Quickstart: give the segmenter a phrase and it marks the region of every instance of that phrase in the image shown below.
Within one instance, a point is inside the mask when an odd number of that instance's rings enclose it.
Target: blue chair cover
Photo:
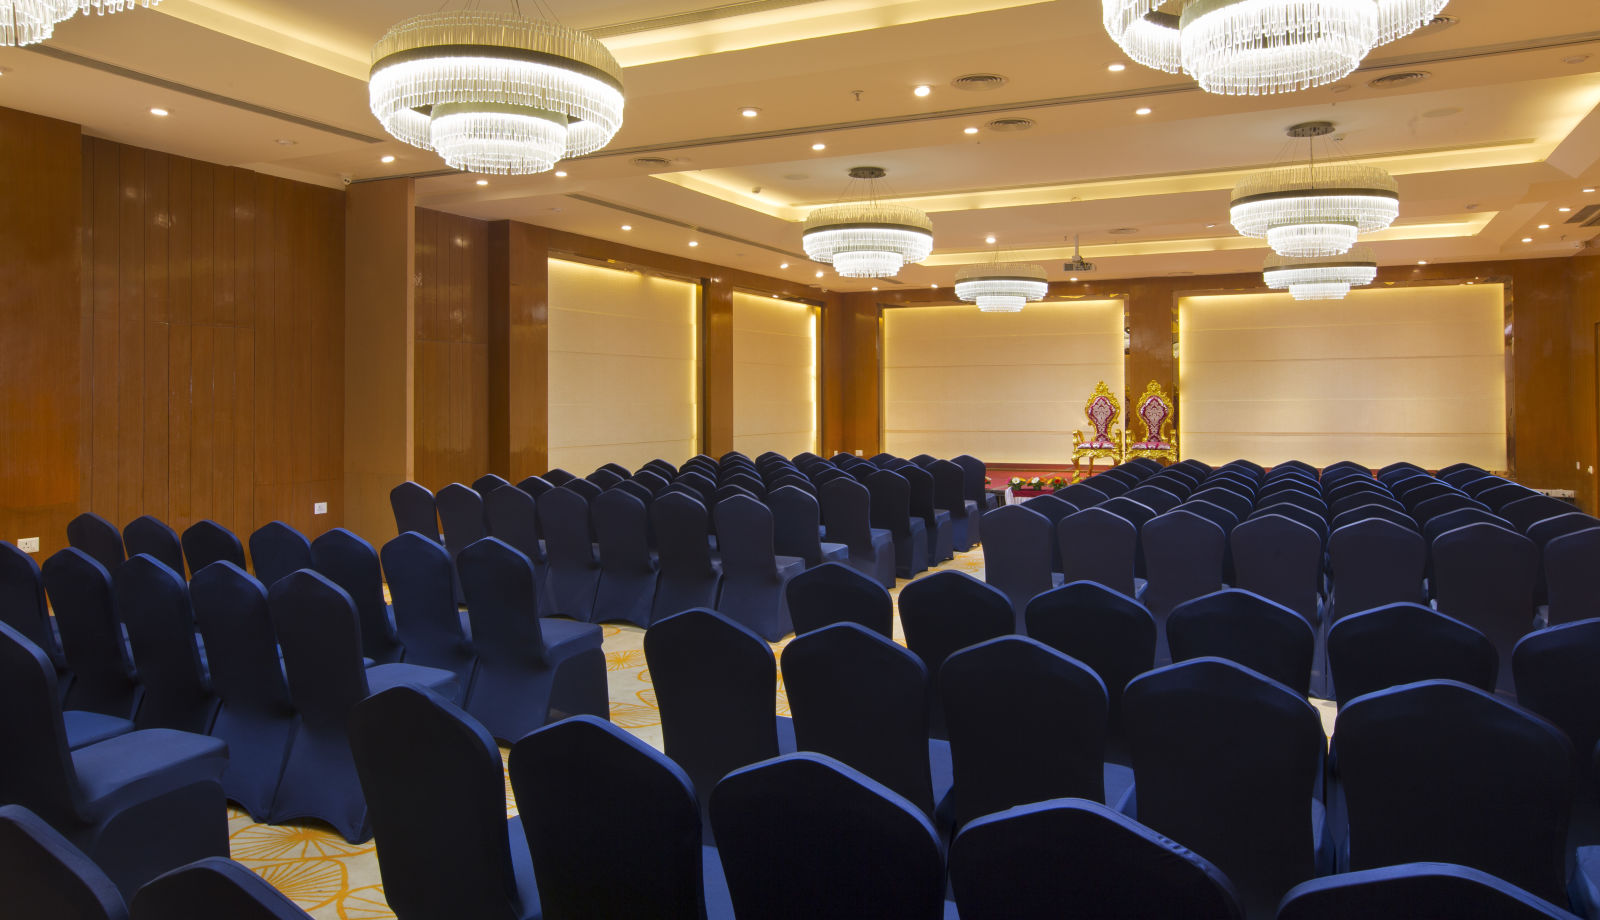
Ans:
[[[910,512],[910,487],[904,476],[889,470],[879,469],[864,477],[863,482],[869,492],[870,502],[870,522],[872,527],[889,530],[894,538],[896,577],[911,578],[930,567],[929,545],[925,521],[919,517],[913,517]]]
[[[210,565],[196,573],[189,587],[199,632],[204,639],[215,693],[222,702],[209,734],[228,743],[229,763],[222,777],[223,792],[260,823],[266,822],[297,722],[279,659],[265,588],[234,564],[223,562]]]
[[[1600,616],[1600,521],[1594,527],[1555,537],[1543,545],[1544,570],[1548,597],[1548,618],[1551,625],[1571,622]]]
[[[111,580],[105,569],[83,552],[69,547],[50,556],[42,566],[41,575],[60,633],[62,650],[74,676],[62,704],[67,709],[91,711],[131,720],[142,695],[114,608]]]
[[[1344,616],[1328,630],[1327,649],[1337,700],[1342,703],[1367,693],[1427,679],[1445,679],[1464,683],[1489,692],[1494,690],[1500,660],[1493,646],[1485,636],[1468,625],[1417,603],[1398,603]]]
[[[782,651],[781,666],[794,723],[797,750],[820,752],[841,760],[894,790],[931,817],[949,787],[948,744],[929,741],[926,712],[929,683],[927,669],[914,653],[855,623],[840,623],[796,637]],[[936,748],[940,762],[937,783],[929,752]]]
[[[943,855],[938,835],[924,814],[895,792],[846,765],[821,754],[800,751],[734,771],[717,786],[711,800],[711,817],[735,915],[766,920],[815,920],[819,918],[895,918],[899,920],[939,920],[945,916]]]
[[[665,753],[688,773],[704,810],[716,783],[733,770],[795,749],[791,721],[774,716],[776,699],[776,660],[769,644],[753,632],[711,609],[696,608],[662,619],[646,630],[643,645],[660,712]]]
[[[1077,511],[1079,507],[1056,494],[1044,494],[1022,501],[1021,505],[1044,516],[1049,522],[1052,536],[1056,533],[1059,522]],[[1051,560],[1051,571],[1062,572],[1061,548],[1055,538],[1049,541]]]
[[[644,501],[618,487],[603,493],[593,501],[592,512],[598,543],[600,572],[594,604],[594,620],[599,621],[626,621],[642,627],[649,625],[658,578],[658,567],[650,552],[648,516]]]
[[[507,795],[499,750],[483,727],[450,701],[427,689],[396,685],[356,704],[350,718],[350,745],[376,840],[384,897],[399,917],[439,920],[468,917],[489,920],[535,920],[541,915],[538,893],[519,818],[506,819]]]
[[[398,533],[415,532],[433,541],[442,543],[438,521],[435,496],[431,491],[415,482],[408,481],[395,486],[390,493],[390,502]]]
[[[1595,778],[1588,767],[1600,737],[1600,671],[1600,619],[1588,619],[1559,625],[1530,633],[1518,642],[1513,653],[1513,670],[1518,703],[1561,729],[1571,742],[1576,758],[1573,766],[1581,778],[1578,786],[1593,791]],[[1592,793],[1584,798],[1592,801]]]
[[[482,496],[477,491],[459,483],[451,483],[439,490],[435,499],[445,544],[453,559],[467,546],[488,535]]]
[[[1183,497],[1174,483],[1170,480],[1152,480],[1126,493],[1123,497],[1143,505],[1158,514],[1171,510],[1181,502]]]
[[[811,493],[797,486],[780,486],[768,493],[766,503],[773,514],[775,547],[777,554],[799,557],[805,560],[808,569],[828,562],[848,562],[850,547],[841,543],[823,543],[820,537],[821,515],[819,502]]]
[[[25,807],[44,820],[100,867],[126,897],[140,885],[164,871],[199,858],[228,853],[226,808],[219,780],[227,761],[227,747],[216,739],[165,729],[129,732],[69,753],[53,668],[43,652],[9,627],[0,623],[0,697],[7,702],[0,712],[0,801]]]
[[[520,487],[506,491],[496,490],[485,496],[484,503],[488,534],[496,537],[521,552],[534,562],[537,571],[547,563],[539,532],[537,505],[534,497]]]
[[[112,572],[126,557],[121,533],[106,519],[92,512],[82,512],[67,524],[67,536],[69,545],[84,552],[101,564],[108,572]]]
[[[1080,509],[1096,506],[1110,498],[1109,490],[1114,489],[1110,479],[1097,484],[1092,478],[1090,481],[1073,483],[1056,491],[1054,495]]]
[[[722,570],[712,561],[709,543],[709,523],[706,508],[700,501],[685,493],[663,492],[651,506],[649,513],[659,548],[659,571],[657,589],[651,612],[652,624],[687,609],[715,606]]]
[[[1180,604],[1168,617],[1166,627],[1173,661],[1212,657],[1227,659],[1294,689],[1302,695],[1309,694],[1316,637],[1313,629],[1297,612],[1245,589],[1226,589]]]
[[[564,616],[581,622],[593,621],[594,600],[599,581],[600,565],[592,540],[588,499],[572,490],[562,487],[551,490],[537,499],[540,530],[544,537],[549,566],[548,589],[543,596],[551,601],[551,609],[542,611],[546,615]]]
[[[982,511],[981,500],[968,497],[965,492],[965,474],[961,467],[950,460],[930,459],[925,467],[934,479],[934,506],[949,511],[952,525],[952,547],[955,552],[968,552],[977,542],[976,516]]]
[[[981,520],[984,513],[999,506],[998,497],[987,490],[988,483],[986,465],[980,460],[969,455],[959,455],[950,461],[961,468],[963,476],[963,493],[965,500],[973,503],[975,510],[970,519],[969,526],[971,530],[969,537],[971,544],[981,544]]]
[[[155,517],[145,515],[135,519],[125,526],[123,536],[127,557],[142,554],[151,556],[182,576],[186,572],[182,548],[178,535],[172,528]]]
[[[268,592],[268,609],[283,652],[283,663],[292,704],[301,716],[268,817],[272,824],[310,816],[327,822],[348,841],[355,844],[372,836],[365,804],[351,757],[347,728],[352,707],[372,692],[403,683],[426,686],[453,697],[460,693],[454,675],[447,671],[405,664],[381,664],[368,669],[363,665],[360,626],[354,602],[347,593],[324,575],[302,569],[276,582]]]
[[[1292,889],[1279,907],[1278,920],[1342,920],[1359,917],[1448,917],[1452,920],[1578,920],[1574,914],[1487,873],[1458,865],[1420,862],[1339,874],[1305,882]]]
[[[785,589],[789,609],[796,634],[802,634],[838,622],[855,622],[886,637],[893,637],[894,601],[883,586],[849,566],[836,562],[829,562],[795,575],[789,581]]]
[[[1157,656],[1158,662],[1171,659],[1166,646],[1164,624],[1171,610],[1183,602],[1222,589],[1226,533],[1222,527],[1190,510],[1187,504],[1172,511],[1152,519],[1141,532],[1148,584],[1142,599],[1161,627]]]
[[[947,507],[936,507],[934,478],[930,472],[912,464],[902,464],[893,470],[907,480],[909,488],[910,514],[924,522],[929,565],[936,565],[953,557],[954,551],[952,513]]]
[[[1084,509],[1061,519],[1056,526],[1058,550],[1063,562],[1063,581],[1094,581],[1128,596],[1135,596],[1135,574],[1138,551],[1138,530],[1132,522],[1110,510],[1098,506]]]
[[[343,590],[355,603],[360,625],[360,638],[363,655],[380,664],[395,663],[404,659],[406,650],[399,640],[392,616],[383,594],[382,571],[378,555],[368,542],[344,528],[333,528],[312,541],[312,552],[315,569]]]
[[[602,631],[597,625],[539,618],[533,565],[525,556],[492,536],[464,549],[456,561],[467,597],[474,645],[478,654],[476,672],[463,706],[499,740],[510,742],[551,721],[578,713],[608,714]]]
[[[1420,534],[1391,520],[1369,518],[1337,527],[1330,536],[1328,543],[1330,566],[1334,578],[1333,619],[1395,603],[1417,603],[1424,599],[1422,585],[1427,548]]]
[[[1102,805],[1081,799],[1060,799],[1023,805],[967,823],[952,843],[948,866],[962,920],[1016,920],[1057,917],[1070,910],[1072,916],[1107,918],[1185,918],[1189,920],[1242,920],[1243,914],[1231,883],[1222,872],[1201,856]]]
[[[789,613],[785,587],[789,579],[804,570],[804,559],[775,555],[772,514],[768,508],[755,499],[744,496],[736,496],[718,503],[714,511],[723,573],[716,609],[753,630],[769,641],[776,641],[794,630]]]
[[[1500,657],[1498,690],[1509,691],[1511,682],[1510,654],[1516,641],[1533,626],[1533,594],[1537,573],[1538,549],[1524,536],[1492,525],[1479,522],[1444,533],[1433,541],[1432,553],[1438,610],[1462,621],[1484,633],[1495,646]]]
[[[1248,916],[1269,917],[1281,897],[1296,884],[1317,875],[1317,831],[1313,800],[1323,767],[1326,740],[1317,711],[1304,696],[1245,667],[1217,658],[1200,658],[1160,668],[1130,681],[1124,697],[1124,718],[1136,780],[1137,819],[1213,862],[1235,883]]]
[[[1036,597],[1027,610],[1028,635],[1092,668],[1102,680],[1107,691],[1109,732],[1113,739],[1122,738],[1122,694],[1130,679],[1154,667],[1158,626],[1149,611],[1138,602],[1094,582],[1073,582]]]
[[[1029,637],[1003,636],[958,651],[946,660],[938,676],[949,732],[954,778],[952,793],[957,824],[1023,804],[1070,796],[1105,801],[1104,762],[1108,735],[1106,686],[1088,666]]]
[[[466,619],[455,603],[453,582],[455,568],[442,545],[413,532],[403,533],[385,545],[381,551],[382,564],[393,598],[393,614],[399,638],[405,644],[409,663],[452,671],[464,696],[470,691],[477,655],[468,632]]]
[[[122,895],[105,873],[77,848],[31,811],[20,805],[0,805],[0,890],[4,891],[8,915],[19,918],[53,918],[63,920],[127,920],[128,914]]]
[[[29,554],[23,552],[10,543],[0,541],[0,623],[5,623],[35,644],[49,656],[66,691],[71,680],[64,654],[54,630],[46,600],[45,586],[39,567]]]
[[[552,468],[539,477],[556,487],[562,487],[567,483],[572,481],[576,478],[572,473],[560,468]]]
[[[142,887],[133,899],[131,917],[135,920],[187,920],[198,917],[226,917],[232,920],[309,920],[310,915],[262,877],[244,866],[227,858],[211,857],[168,872]]]
[[[702,920],[733,917],[715,848],[702,848],[700,809],[690,779],[678,765],[626,731],[594,716],[577,716],[543,727],[513,745],[508,768],[520,808],[530,816],[522,823],[539,886],[541,903],[547,916],[623,920],[646,917],[664,920]]]
[[[603,490],[600,486],[586,479],[575,479],[567,482],[561,487],[577,493],[588,501],[593,501]]]
[[[269,585],[298,569],[314,567],[310,541],[295,529],[280,521],[272,521],[253,532],[249,538],[250,554],[256,579],[264,585]]]
[[[660,494],[670,479],[666,476],[647,467],[636,473],[632,480],[646,488],[652,496]]]
[[[1050,548],[1055,541],[1050,521],[1043,515],[1019,504],[991,510],[983,516],[985,581],[1007,595],[1013,608],[1016,632],[1024,633],[1024,613],[1029,602],[1037,595],[1050,590],[1061,582],[1051,573]]]
[[[471,488],[481,496],[485,497],[491,492],[503,486],[510,485],[507,479],[497,474],[490,473],[482,475],[472,483]]]
[[[204,734],[210,730],[220,702],[212,691],[196,640],[195,623],[187,585],[180,575],[150,557],[137,554],[119,567],[113,580],[115,604],[126,629],[144,693],[134,719],[137,729],[162,728]]]
[[[1575,511],[1543,519],[1529,526],[1525,534],[1538,546],[1542,548],[1556,537],[1584,530],[1600,527],[1600,518]]]
[[[947,738],[940,685],[941,666],[949,656],[959,650],[978,643],[1012,633],[1015,623],[1009,600],[1003,593],[966,573],[948,570],[933,573],[910,583],[900,593],[898,601],[901,622],[907,647],[921,659],[928,668],[935,687],[929,695],[929,729],[932,738]]]
[[[1449,862],[1480,869],[1548,900],[1561,901],[1565,896],[1564,848],[1573,778],[1572,746],[1558,728],[1486,692],[1452,681],[1428,680],[1374,692],[1349,701],[1341,710],[1333,741],[1349,816],[1349,868],[1358,870],[1418,861]]]
[[[536,475],[530,475],[517,483],[517,487],[536,500],[540,496],[556,486],[552,483]]]
[[[225,527],[209,519],[204,519],[192,525],[182,533],[181,546],[190,573],[196,572],[215,561],[228,561],[243,569],[247,565],[243,547],[237,536]],[[181,576],[181,569],[174,569]]]
[[[848,546],[848,564],[887,587],[893,587],[896,579],[896,553],[893,534],[889,530],[870,526],[870,494],[865,487],[841,474],[838,478],[831,479],[819,486],[822,515],[826,529],[825,540],[832,543],[841,543]]]
[[[603,490],[608,489],[625,479],[625,477],[618,474],[614,471],[601,467],[591,472],[588,476],[584,477],[585,480],[599,487]]]

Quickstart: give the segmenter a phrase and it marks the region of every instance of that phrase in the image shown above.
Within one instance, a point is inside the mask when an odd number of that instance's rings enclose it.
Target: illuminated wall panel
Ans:
[[[733,293],[733,384],[734,448],[752,457],[769,450],[791,457],[805,451],[817,452],[818,424],[817,389],[817,309],[809,305],[738,292]]]

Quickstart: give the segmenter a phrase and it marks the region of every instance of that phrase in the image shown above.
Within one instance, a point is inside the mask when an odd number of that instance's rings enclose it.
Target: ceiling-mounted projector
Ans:
[[[1073,259],[1063,264],[1063,270],[1072,273],[1092,272],[1096,270],[1095,263],[1084,260],[1079,251],[1079,235],[1075,233],[1072,238],[1074,245]]]

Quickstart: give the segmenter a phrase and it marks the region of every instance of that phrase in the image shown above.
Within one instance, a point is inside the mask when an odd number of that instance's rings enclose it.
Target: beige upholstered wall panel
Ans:
[[[696,284],[552,259],[549,264],[549,463],[581,476],[608,461],[635,468],[657,456],[676,464],[695,453],[698,413],[697,318],[699,290]]]
[[[817,388],[817,309],[809,305],[738,292],[733,293],[733,448],[753,457],[770,449],[788,456],[817,449],[818,425]]]
[[[1179,418],[1181,454],[1215,464],[1242,456],[1265,465],[1298,458],[1319,466],[1346,459],[1376,467],[1404,459],[1432,469],[1463,461],[1494,469],[1506,468],[1506,412],[1503,287],[1496,284],[1356,290],[1343,301],[1296,303],[1286,293],[1190,297],[1180,300]]]
[[[1070,463],[1072,450],[1071,431],[1086,428],[1083,409],[1097,382],[1103,380],[1120,396],[1123,390],[1124,313],[1122,300],[1030,304],[1017,314],[986,314],[969,305],[885,310],[884,340],[884,409],[885,451],[904,457],[924,453],[946,458],[968,452],[990,463]]]

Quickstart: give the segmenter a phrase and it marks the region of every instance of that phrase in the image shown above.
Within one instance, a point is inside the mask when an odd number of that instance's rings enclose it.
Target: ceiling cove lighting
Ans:
[[[1351,287],[1368,285],[1376,278],[1377,266],[1375,255],[1366,247],[1355,247],[1345,254],[1323,258],[1297,259],[1275,255],[1267,256],[1262,277],[1267,287],[1280,290],[1286,289],[1296,301],[1343,299]]]
[[[1398,188],[1393,178],[1381,168],[1353,163],[1316,163],[1314,152],[1306,164],[1277,168],[1245,177],[1233,190],[1230,214],[1235,229],[1243,236],[1266,239],[1276,254],[1293,258],[1312,258],[1345,254],[1355,243],[1358,235],[1388,228],[1398,214]],[[1307,138],[1309,146],[1315,138],[1332,133],[1333,125],[1328,122],[1307,122],[1290,127],[1289,136]]]
[[[1258,95],[1298,91],[1334,82],[1351,73],[1374,47],[1394,41],[1431,21],[1449,0],[1172,0],[1102,0],[1103,26],[1131,59],[1157,70],[1188,73],[1208,92],[1230,95]]]
[[[962,301],[976,303],[980,311],[1011,313],[1021,311],[1026,303],[1042,300],[1048,292],[1047,276],[1044,268],[1036,264],[995,261],[987,264],[964,266],[957,270],[955,288],[956,296]]]
[[[621,126],[624,105],[620,66],[606,47],[587,33],[549,22],[479,9],[423,14],[394,25],[375,45],[368,92],[371,110],[391,135],[413,146],[436,151],[454,168],[476,173],[527,174],[548,171],[562,158],[589,154],[607,145]]]
[[[864,166],[851,168],[849,176],[869,182],[867,200],[824,206],[812,211],[805,221],[802,240],[806,255],[817,262],[831,263],[840,276],[851,278],[882,278],[895,276],[903,265],[920,262],[931,254],[933,244],[932,223],[924,212],[908,206],[878,203],[871,182],[884,178],[886,171],[879,167]]]

